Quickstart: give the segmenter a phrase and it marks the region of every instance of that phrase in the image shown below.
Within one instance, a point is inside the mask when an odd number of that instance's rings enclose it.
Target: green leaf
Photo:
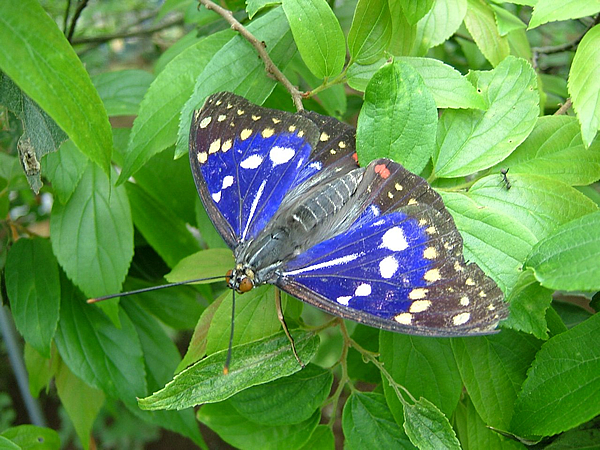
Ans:
[[[600,414],[600,348],[597,344],[600,331],[600,314],[595,314],[584,322],[568,331],[554,337],[547,341],[538,353],[523,385],[515,409],[515,413],[511,423],[511,431],[523,436],[532,435],[553,435],[577,426]]]
[[[40,162],[43,156],[56,151],[63,141],[67,140],[67,135],[63,132],[52,118],[43,110],[4,74],[0,72],[0,104],[5,105],[7,109],[15,114],[21,122],[23,132],[17,143],[18,156],[29,184],[34,192],[38,193],[42,185],[39,160]]]
[[[301,447],[301,450],[335,450],[335,440],[332,428],[326,425],[318,425],[312,434],[309,441],[305,445]]]
[[[404,409],[404,428],[412,443],[416,445],[419,449],[462,449],[453,429],[448,420],[439,409],[425,398],[421,397],[414,405],[406,405]]]
[[[103,391],[108,395],[134,406],[136,396],[144,395],[146,391],[144,364],[141,346],[134,326],[124,313],[120,313],[121,328],[116,328],[110,320],[98,307],[86,304],[80,292],[63,277],[61,284],[62,295],[60,320],[55,339],[60,355],[73,374],[89,385]]]
[[[473,185],[469,192],[469,196],[479,204],[500,211],[516,220],[529,229],[538,240],[545,238],[557,226],[598,210],[597,206],[588,198],[573,188],[561,182],[532,174],[508,174],[508,175],[512,188],[508,191],[501,186],[502,181],[499,175],[485,177]]]
[[[301,368],[290,349],[290,343],[283,331],[267,338],[233,347],[229,374],[224,375],[223,370],[227,351],[225,350],[211,355],[176,375],[174,379],[161,390],[146,398],[137,400],[141,409],[181,409],[204,403],[214,403],[222,401],[243,390],[255,385],[261,384],[296,373]],[[318,345],[318,336],[310,332],[292,331],[293,336],[298,354],[304,363],[308,363],[316,352]]]
[[[586,0],[566,0],[559,2],[551,0],[538,0],[535,4],[529,26],[529,30],[549,22],[572,19],[594,15],[600,11],[600,6],[597,2]]]
[[[600,25],[596,25],[585,34],[578,47],[569,74],[568,87],[576,114],[581,125],[582,137],[587,147],[591,144],[600,126]],[[596,5],[596,12],[600,10],[600,6]]]
[[[416,39],[417,28],[416,24],[409,23],[402,8],[401,2],[397,0],[388,2],[392,19],[392,37],[388,51],[394,55],[411,55],[413,46],[415,45]]]
[[[338,21],[326,0],[283,0],[282,5],[299,52],[303,60],[314,75],[320,78],[327,78],[338,75],[342,71],[345,60],[346,52],[345,38]]]
[[[387,0],[359,0],[356,7],[351,27],[348,36],[348,44],[350,55],[352,60],[361,64],[370,64],[375,62],[382,57],[384,52],[388,46],[392,35],[392,21]]]
[[[29,391],[34,398],[38,398],[41,390],[49,388],[49,384],[56,372],[56,368],[59,358],[45,358],[30,345],[25,342],[24,351],[24,360],[27,371],[29,384]]]
[[[420,173],[429,161],[435,144],[435,128],[437,120],[437,112],[434,99],[425,87],[421,78],[411,66],[402,62],[394,62],[383,67],[373,76],[365,93],[365,100],[358,120],[357,131],[357,150],[360,162],[365,164],[379,157],[387,157],[399,162],[410,171]]]
[[[235,263],[231,249],[209,249],[197,252],[182,259],[179,262],[165,277],[171,283],[184,281],[204,277],[208,278],[220,276],[224,279],[226,272],[234,267]],[[204,283],[214,283],[216,280],[208,280]]]
[[[459,28],[463,21],[467,10],[467,0],[447,0],[443,1],[435,1],[431,10],[422,18],[416,23],[416,36],[415,43],[412,50],[412,55],[424,56],[427,52],[427,50],[441,44],[451,37]]]
[[[57,195],[60,202],[65,204],[75,190],[88,165],[88,159],[79,150],[70,139],[62,144],[58,151],[47,154],[42,160],[42,166],[45,176],[49,179],[52,184],[53,192]]]
[[[1,435],[0,436],[0,449],[5,450],[21,450],[22,448],[7,438]]]
[[[528,26],[523,22],[516,16],[502,7],[492,4],[490,4],[495,16],[499,32],[501,36],[505,36],[511,32],[515,30],[524,29]]]
[[[143,70],[120,70],[122,71],[107,72],[99,74],[93,77],[92,81],[99,94],[109,116],[137,115],[143,98],[154,78],[152,74]]]
[[[466,195],[457,193],[440,191],[444,202],[454,219],[464,241],[465,258],[478,264],[484,272],[493,278],[504,292],[508,293],[517,281],[524,261],[537,240],[534,234],[517,220],[502,213],[500,209],[483,208]],[[498,186],[498,197],[506,192],[502,187]]]
[[[524,266],[533,268],[536,279],[545,287],[556,290],[577,291],[595,291],[600,290],[600,212],[597,211],[574,220],[563,225],[554,230],[551,235],[536,244]]]
[[[71,420],[82,445],[85,450],[90,448],[90,439],[93,424],[105,400],[104,393],[100,390],[90,387],[70,371],[66,364],[61,362],[56,375],[56,389],[62,405]]]
[[[474,405],[466,395],[457,409],[453,418],[458,437],[464,449],[508,450],[524,450],[524,446],[516,441],[504,437],[500,434],[488,428],[476,411]]]
[[[50,358],[51,343],[56,329],[59,318],[60,296],[61,298],[58,265],[49,241],[41,238],[31,239],[22,238],[13,244],[7,256],[5,272],[7,292],[15,325],[28,343],[46,358]]]
[[[345,448],[349,450],[359,449],[364,450],[372,450],[399,448],[414,448],[402,430],[395,421],[386,403],[383,395],[378,393],[364,393],[354,390],[344,405],[342,420],[342,426],[345,438]]]
[[[275,426],[280,425],[290,425],[299,423],[309,419],[328,397],[333,381],[333,373],[311,363],[302,370],[290,376],[277,379],[271,382],[249,388],[230,398],[229,402],[241,416],[250,421],[258,424]]]
[[[49,428],[45,428],[32,425],[22,425],[10,428],[2,432],[1,436],[11,441],[21,449],[52,450],[58,450],[61,446],[60,438],[57,432]]]
[[[452,339],[452,346],[460,373],[467,391],[475,407],[485,424],[503,430],[508,429],[510,419],[513,413],[515,402],[530,365],[540,345],[538,341],[528,336],[504,329],[501,333],[491,336],[487,336]]]
[[[65,205],[54,202],[50,223],[52,247],[55,255],[68,276],[89,298],[119,292],[128,270],[133,254],[133,229],[129,205],[124,186],[111,188],[108,178],[96,165],[89,164],[75,190]]]
[[[499,65],[503,60],[509,56],[510,50],[507,38],[500,35],[492,8],[482,0],[468,0],[467,5],[467,11],[464,22],[468,30],[478,47],[489,62],[495,67]]]
[[[350,65],[347,74],[347,82],[349,86],[356,90],[363,92],[365,91],[369,82],[375,73],[387,63],[386,58],[381,58],[381,59],[371,64],[366,65],[358,64],[354,64]]]
[[[101,167],[105,174],[109,174],[112,145],[111,128],[102,102],[81,62],[73,49],[54,21],[35,0],[25,0],[18,2],[0,2],[0,47],[4,49],[0,54],[0,68],[61,127],[82,152]]]
[[[426,13],[430,11],[432,7],[436,0],[420,0],[416,1],[412,0],[393,0],[398,2],[401,6],[405,16],[410,24],[416,24],[420,19],[424,17]]]
[[[428,337],[412,336],[388,332],[381,332],[379,349],[380,359],[396,382],[408,389],[414,398],[425,397],[431,401],[449,417],[457,406],[462,390],[462,382],[453,356],[450,340],[446,339],[435,339]],[[404,421],[403,409],[394,389],[384,380],[383,387],[388,405],[398,424]]]
[[[188,158],[173,159],[174,148],[172,147],[152,157],[135,175],[135,183],[141,187],[148,194],[183,221],[190,224],[194,224],[196,219],[195,211],[196,203],[199,199],[195,184],[190,172],[190,163]]]
[[[217,309],[221,304],[225,297],[230,293],[226,292],[213,301],[203,312],[194,329],[192,337],[188,345],[187,351],[184,357],[175,370],[175,373],[179,373],[184,369],[199,360],[206,355],[207,336],[212,320]]]
[[[158,389],[171,379],[175,368],[180,360],[179,351],[168,335],[151,316],[142,309],[136,302],[126,302],[122,305],[134,324],[139,337],[144,356],[148,387],[148,392]],[[192,410],[176,411],[140,411],[136,404],[131,410],[137,415],[150,422],[179,433],[190,438],[200,446],[204,443],[197,426]]]
[[[197,414],[198,420],[215,431],[223,440],[239,449],[259,450],[298,449],[307,443],[312,433],[317,427],[321,416],[320,411],[316,411],[309,419],[294,425],[271,426],[258,424],[247,420],[233,408],[229,400],[224,403],[204,405]]]
[[[439,121],[437,136],[437,150],[434,158],[436,175],[442,177],[455,177],[467,175],[486,168],[504,159],[527,137],[535,125],[539,111],[538,106],[538,94],[536,90],[536,75],[528,62],[514,57],[508,57],[493,70],[485,72],[471,72],[469,76],[490,107],[486,111],[468,110],[446,110]]]
[[[503,324],[505,327],[531,334],[536,338],[545,340],[548,339],[548,326],[546,320],[546,313],[552,302],[552,291],[543,287],[536,281],[532,271],[528,269],[522,272],[509,298],[510,308],[510,316]]]
[[[280,4],[282,0],[246,0],[246,10],[250,19],[252,19],[256,14],[258,12],[264,8],[266,8]]]
[[[510,174],[519,173],[531,173],[559,180],[570,185],[586,185],[600,179],[600,143],[594,143],[589,149],[585,148],[577,121],[573,116],[541,116],[531,133],[523,143],[506,159],[496,167],[510,168]]]
[[[139,113],[134,122],[131,132],[129,144],[119,181],[120,184],[126,180],[138,170],[155,154],[174,144],[176,140],[181,111],[193,92],[196,80],[214,55],[234,36],[233,30],[225,30],[201,40],[183,51],[168,64],[159,74],[150,86],[139,106]]]
[[[242,96],[253,103],[262,104],[275,87],[276,81],[267,75],[263,63],[257,56],[255,49],[241,36],[235,36],[216,53],[197,78],[193,94],[182,109],[175,158],[188,154],[189,133],[193,111],[200,108],[208,95],[221,91],[230,91]],[[282,70],[295,54],[296,50],[288,23],[282,8],[275,8],[250,23],[246,27],[259,41],[264,42],[267,50],[274,64]]]
[[[427,88],[432,95],[436,103],[437,108],[468,108],[485,109],[487,105],[482,96],[478,94],[474,86],[454,68],[438,60],[429,58],[399,57],[398,60],[408,63],[418,72]]]
[[[128,183],[124,186],[131,205],[131,214],[136,227],[148,242],[164,260],[169,267],[173,267],[183,258],[195,252],[200,250],[200,245],[187,228],[185,223],[171,211],[137,184]]]
[[[260,286],[241,296],[236,296],[235,321],[234,328],[233,345],[244,344],[273,334],[279,330],[281,326],[275,307],[275,292],[273,286]],[[206,351],[208,355],[228,348],[230,338],[232,321],[231,308],[231,298],[234,291],[230,291],[228,295],[214,314],[208,334]]]

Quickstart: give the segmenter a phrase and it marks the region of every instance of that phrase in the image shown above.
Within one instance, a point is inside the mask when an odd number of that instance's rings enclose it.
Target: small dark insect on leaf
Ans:
[[[501,169],[502,180],[504,184],[507,191],[510,190],[511,186],[510,180],[508,179],[507,174],[509,170],[509,168],[505,168]]]

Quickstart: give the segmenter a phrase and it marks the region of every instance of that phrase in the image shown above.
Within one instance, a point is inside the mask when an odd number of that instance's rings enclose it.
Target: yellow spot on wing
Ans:
[[[256,121],[260,119],[261,117],[262,116],[252,115],[252,120]]]
[[[225,120],[226,119],[226,115],[219,115],[217,119],[218,122],[221,122]]]
[[[470,313],[461,313],[454,316],[453,319],[453,324],[456,326],[462,325],[466,323],[470,320]]]
[[[242,141],[246,140],[247,138],[251,136],[252,132],[252,130],[250,129],[245,129],[240,133],[240,137]]]
[[[340,141],[338,144],[338,145],[340,148],[344,148],[346,147],[346,143],[344,141]]]
[[[205,152],[201,152],[197,154],[197,159],[200,164],[204,164],[207,161],[208,157],[207,153]]]
[[[425,273],[423,278],[427,281],[430,282],[435,282],[440,280],[441,279],[441,275],[440,274],[439,269],[435,268],[429,270]]]
[[[399,183],[395,183],[395,189],[399,191],[403,190],[402,184],[401,186]]]
[[[304,131],[302,130],[301,130],[298,132],[298,136],[301,137],[305,136],[304,135]]]
[[[219,150],[221,145],[221,141],[220,138],[218,138],[210,144],[209,150],[209,154],[211,154],[215,153]]]
[[[238,109],[237,112],[237,114],[241,116],[242,115],[243,115],[245,111],[240,109]]]
[[[328,133],[322,132],[320,136],[320,141],[324,142],[328,140],[329,139],[329,135],[327,134]]]
[[[428,289],[422,288],[415,288],[408,294],[409,299],[413,300],[417,300],[425,298],[428,292]]]
[[[271,137],[274,133],[274,129],[272,128],[266,128],[262,131],[261,135],[262,133],[263,138],[267,138]]]
[[[288,129],[290,132],[294,132],[296,130],[296,126],[294,125],[290,125],[288,128]]]
[[[410,313],[418,313],[426,311],[431,306],[432,302],[428,300],[417,300],[412,303],[409,309]]]
[[[402,313],[397,315],[393,318],[399,323],[405,325],[410,325],[413,317],[411,313]]]
[[[407,204],[408,205],[415,205],[419,203],[414,199],[414,198],[410,198]]]
[[[223,152],[227,152],[232,146],[232,141],[233,140],[229,139],[223,143],[221,149]]]
[[[424,251],[423,256],[424,258],[429,259],[435,259],[437,256],[437,250],[433,247],[427,247]]]
[[[465,280],[465,284],[469,286],[474,286],[475,284],[473,280],[471,279],[473,278],[468,278]]]
[[[272,117],[271,119],[275,125],[276,124],[277,124],[281,122],[281,120],[275,117]]]
[[[212,119],[211,115],[201,120],[199,124],[199,127],[203,129],[207,127],[210,123]]]

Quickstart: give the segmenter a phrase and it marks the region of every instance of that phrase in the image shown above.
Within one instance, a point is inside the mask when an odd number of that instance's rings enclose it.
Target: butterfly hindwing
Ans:
[[[344,232],[314,246],[286,263],[276,284],[291,294],[332,313],[380,328],[412,334],[457,336],[470,334],[489,333],[506,314],[500,289],[475,264],[466,264],[462,256],[462,240],[449,213],[440,211],[436,195],[423,192],[422,183],[406,177],[405,169],[390,160],[379,160],[371,163],[365,172],[363,188],[372,202],[368,203],[362,215]],[[399,183],[411,194],[406,198],[394,200],[391,195],[400,192]],[[432,199],[434,207],[427,204]]]

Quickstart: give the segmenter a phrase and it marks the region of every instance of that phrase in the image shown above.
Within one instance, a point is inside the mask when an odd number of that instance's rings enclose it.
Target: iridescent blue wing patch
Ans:
[[[271,283],[306,302],[337,315],[383,329],[421,335],[452,336],[490,333],[507,314],[501,290],[477,265],[466,263],[462,255],[462,239],[440,196],[421,178],[405,170],[401,165],[386,159],[375,160],[365,168],[359,168],[356,161],[354,128],[328,117],[310,112],[291,114],[259,107],[232,93],[219,93],[208,98],[203,109],[195,113],[190,135],[190,160],[198,191],[211,219],[236,256],[236,265],[228,279],[229,286],[241,292],[260,284]]]
[[[390,160],[378,160],[370,164],[363,179],[369,202],[363,213],[348,230],[312,247],[305,252],[286,262],[276,284],[284,290],[333,314],[389,330],[421,335],[452,336],[491,333],[501,319],[506,318],[506,309],[502,301],[502,293],[495,283],[474,264],[466,264],[462,256],[462,240],[449,213],[443,208],[440,197],[421,179]]]
[[[295,183],[299,168],[305,166],[319,137],[318,130],[313,122],[301,116],[279,111],[275,114],[257,106],[234,94],[223,92],[208,98],[203,109],[196,111],[192,123],[190,141],[190,155],[192,171],[201,197],[214,224],[230,247],[234,247],[239,242],[254,238],[264,227],[279,207],[284,196]]]

